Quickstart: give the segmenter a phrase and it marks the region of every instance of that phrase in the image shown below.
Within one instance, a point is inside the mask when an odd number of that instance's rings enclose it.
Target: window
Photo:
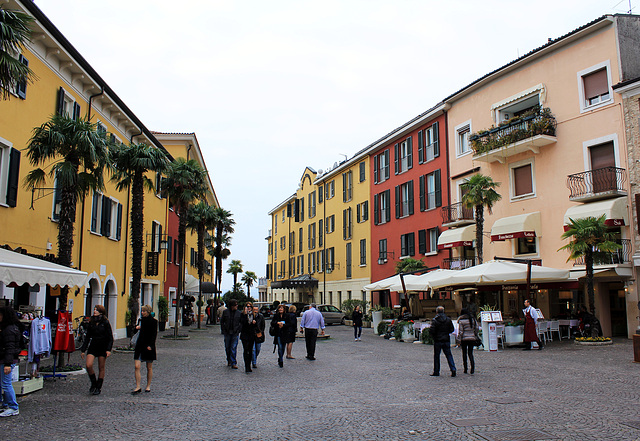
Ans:
[[[301,255],[297,257],[297,274],[300,275],[304,273],[304,255]]]
[[[12,148],[12,143],[0,137],[0,205],[5,205],[11,207],[16,207],[19,183],[20,158],[21,154],[19,150]]]
[[[527,254],[537,254],[537,237],[522,237],[517,239],[515,244],[516,250],[516,255]]]
[[[295,254],[295,231],[289,233],[289,254]]]
[[[301,226],[299,229],[299,252],[302,253],[303,251],[303,229]]]
[[[283,259],[280,263],[280,269],[279,278],[284,278],[285,276],[285,262]]]
[[[335,256],[333,247],[326,249],[326,266],[327,272],[329,272],[333,271],[334,267],[334,258]]]
[[[121,236],[122,214],[122,205],[115,200],[94,191],[92,200],[91,217],[90,232],[120,241]]]
[[[438,132],[439,125],[437,121],[433,125],[423,130],[418,132],[418,145],[419,163],[423,163],[428,162],[439,156],[439,130]]]
[[[282,221],[280,222],[284,223],[285,221],[285,209],[283,209],[282,214]],[[290,205],[288,205],[287,208],[290,209]]]
[[[368,201],[364,201],[363,203],[357,205],[357,222],[359,223],[364,222],[368,220]]]
[[[359,163],[359,182],[364,182],[366,179],[366,165],[365,161],[363,161]]]
[[[174,239],[173,258],[173,260],[174,264],[178,265],[180,264],[179,259],[179,243],[178,239]]]
[[[327,216],[325,224],[326,226],[326,233],[328,234],[332,233],[335,229],[335,215],[332,215],[328,217]]]
[[[277,244],[278,243],[274,244],[273,248],[274,254],[274,259],[277,259],[277,255],[278,247],[277,249]]]
[[[353,175],[352,171],[348,171],[342,175],[343,185],[343,202],[347,202],[352,200],[353,188]]]
[[[378,184],[387,180],[390,176],[389,169],[389,151],[388,149],[383,152],[375,156],[374,157],[374,183]]]
[[[316,252],[312,252],[308,254],[308,270],[309,274],[311,274],[315,273],[317,268],[316,263]]]
[[[80,106],[75,100],[72,95],[65,91],[61,86],[58,91],[57,105],[56,110],[59,115],[67,115],[71,117],[76,121],[80,116]]]
[[[609,62],[607,61],[582,71],[578,73],[580,104],[581,111],[587,111],[605,104],[612,102],[612,95],[610,87],[611,82]]]
[[[468,122],[456,128],[456,150],[457,156],[460,156],[469,153],[471,150],[469,142],[469,137],[471,129],[471,124]]]
[[[390,190],[387,190],[374,196],[374,225],[383,224],[390,221]]]
[[[437,243],[438,235],[439,231],[437,227],[425,230],[419,230],[418,233],[419,250],[418,253],[422,255],[427,254],[433,253],[437,253]]]
[[[295,269],[296,271],[295,264],[296,264],[295,257],[291,257],[289,260],[289,277],[291,277],[295,276]]]
[[[420,210],[424,211],[433,209],[442,205],[441,184],[441,173],[439,169],[431,173],[420,177]]]
[[[151,242],[150,247],[152,252],[160,252],[160,244],[162,236],[162,227],[157,221],[152,221],[152,227]],[[193,247],[192,249],[192,261],[196,262],[193,258]]]
[[[395,200],[396,218],[400,218],[408,216],[414,214],[414,191],[413,180],[403,184],[395,187]]]
[[[156,172],[155,183],[155,193],[158,198],[162,198],[162,182],[163,176],[162,178],[162,173],[158,172]]]
[[[379,246],[378,263],[383,263],[387,261],[387,239],[382,239],[380,240],[379,241]]]
[[[172,261],[173,251],[172,246],[173,248],[173,239],[170,235],[167,238],[167,250],[166,254],[167,258],[167,263],[171,263]],[[269,244],[269,248],[271,251],[271,245],[273,244]]]
[[[343,240],[347,240],[351,239],[352,235],[352,208],[346,208],[348,209],[343,210]]]
[[[294,221],[297,222],[303,222],[304,220],[304,198],[299,198],[301,199],[296,199],[294,202],[293,208],[294,212]]]
[[[323,246],[323,236],[324,234],[323,221],[321,218],[318,223],[318,246],[321,247]]]
[[[318,272],[323,272],[325,268],[324,265],[324,252],[323,250],[319,250],[318,252],[317,250],[317,264]]]
[[[320,185],[319,187],[318,185],[318,203],[322,203],[323,202],[324,192],[324,186]]]
[[[101,122],[99,120],[96,124],[96,130],[97,134],[102,136],[102,137],[106,138],[107,133],[107,129],[105,125]]]
[[[278,219],[278,215],[276,214],[274,218],[274,234],[277,235]]]
[[[366,265],[366,239],[361,239],[360,242],[360,266],[362,266]]]
[[[26,99],[27,84],[26,80],[16,84],[16,94],[22,99]],[[23,64],[27,67],[29,66],[29,62],[21,53],[18,58],[18,61]]]
[[[315,223],[308,225],[308,247],[309,249],[313,249],[315,248],[316,234],[316,225]]]
[[[334,197],[335,189],[335,180],[333,180],[325,184],[325,199],[328,200]]]
[[[352,277],[352,244],[347,242],[346,247],[346,255],[345,259],[346,263],[346,278],[349,279]]]
[[[395,144],[394,149],[394,163],[395,175],[403,173],[412,168],[412,137],[408,137],[405,141]]]
[[[197,267],[197,253],[195,249],[194,248],[190,248],[190,266],[195,267]]]
[[[314,191],[308,195],[309,207],[308,211],[310,219],[315,217],[316,213],[316,192]]]
[[[285,250],[286,248],[286,237],[284,236],[282,236],[280,240],[280,248],[281,250]]]
[[[401,235],[401,258],[415,255],[415,233],[412,232],[407,234]]]
[[[533,166],[532,162],[522,164],[510,165],[511,175],[511,198],[516,199],[533,196],[535,195],[533,175]]]

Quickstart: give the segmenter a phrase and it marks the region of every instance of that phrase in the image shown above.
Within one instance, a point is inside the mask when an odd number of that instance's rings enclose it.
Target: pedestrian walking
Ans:
[[[216,312],[217,319],[217,323],[220,323],[221,325],[222,317],[222,316],[225,310],[227,309],[223,302],[221,303]]]
[[[474,347],[478,338],[478,323],[474,316],[467,308],[462,308],[460,317],[458,319],[458,332],[456,338],[457,345],[461,345],[464,371],[465,375],[468,371],[468,368],[467,357],[470,364],[470,374],[474,374],[475,370],[475,363],[473,353]]]
[[[257,329],[257,322],[253,310],[253,305],[251,302],[247,302],[241,315],[241,325],[240,340],[242,341],[243,349],[243,357],[245,369],[245,373],[252,373],[252,366],[253,350],[255,345]]]
[[[238,305],[237,300],[231,299],[228,303],[229,308],[222,311],[221,322],[221,331],[224,336],[224,340],[227,363],[232,369],[238,369],[236,355],[237,357],[237,350],[238,340],[241,329],[241,313],[238,309]]]
[[[525,299],[524,302],[525,309],[523,309],[523,313],[525,317],[524,332],[524,338],[525,348],[522,350],[531,350],[533,346],[533,342],[536,342],[538,346],[538,350],[542,350],[542,345],[538,337],[537,328],[538,314],[536,310],[531,304],[529,299]]]
[[[136,386],[132,393],[134,395],[141,392],[141,366],[142,362],[146,362],[147,379],[145,392],[150,392],[150,387],[153,375],[153,369],[152,365],[156,358],[156,341],[158,329],[158,323],[156,319],[151,316],[152,308],[148,305],[141,306],[141,319],[137,327],[139,334],[134,350],[134,366],[135,370],[134,374],[135,378]]]
[[[86,369],[91,382],[90,393],[94,395],[100,395],[104,380],[106,365],[106,360],[111,354],[113,343],[113,335],[111,326],[106,316],[106,308],[102,305],[96,305],[89,323],[85,339],[81,349],[81,357],[84,361],[86,351]],[[94,363],[96,358],[98,359],[98,378],[96,379],[94,367]]]
[[[325,324],[323,316],[316,308],[316,304],[312,303],[309,309],[303,313],[301,323],[301,331],[305,337],[306,349],[307,353],[306,358],[310,360],[315,360],[315,354],[317,337],[319,327],[321,330],[320,335],[324,335]]]
[[[292,355],[292,347],[296,337],[297,329],[297,317],[296,313],[297,309],[295,305],[290,305],[288,309],[289,332],[286,338],[286,359],[295,359]]]
[[[353,325],[354,331],[354,337],[355,341],[360,341],[362,332],[363,320],[363,314],[360,305],[356,305],[353,311],[352,316]]]
[[[285,311],[285,306],[281,303],[277,308],[277,309],[272,319],[270,327],[270,335],[274,337],[274,346],[277,346],[278,354],[278,363],[279,367],[283,368],[283,358],[286,346],[286,341],[289,334],[290,321],[288,315]]]
[[[19,406],[16,399],[16,395],[12,383],[12,371],[19,361],[19,354],[21,350],[22,326],[15,311],[9,306],[0,307],[0,381],[2,393],[2,408],[0,411],[0,417],[6,417],[19,415]]]
[[[455,331],[453,324],[450,318],[446,316],[444,307],[438,306],[436,309],[436,316],[432,319],[429,331],[434,341],[434,366],[432,376],[439,376],[440,370],[440,353],[444,352],[448,362],[452,377],[456,377],[456,369],[450,346],[450,334]]]
[[[213,299],[208,299],[207,301],[207,305],[205,309],[205,312],[207,317],[205,325],[215,324],[214,323],[214,319],[213,310],[214,312],[213,305]]]
[[[259,307],[254,305],[253,308],[253,312],[256,322],[256,334],[255,341],[252,353],[252,368],[257,368],[257,358],[261,350],[261,346],[265,341],[266,338],[265,333],[265,320],[263,315],[259,311]]]

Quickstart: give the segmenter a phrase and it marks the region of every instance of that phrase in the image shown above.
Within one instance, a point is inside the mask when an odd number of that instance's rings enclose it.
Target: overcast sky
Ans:
[[[196,133],[221,206],[232,212],[236,223],[230,258],[241,260],[245,268],[265,277],[267,253],[268,212],[295,191],[305,166],[320,170],[348,157],[481,76],[546,43],[608,13],[628,13],[640,0],[553,0],[520,1],[339,0],[259,0],[245,1],[219,0],[121,0],[99,1],[75,0],[35,0],[37,4],[99,74],[151,131]],[[224,273],[222,291],[230,290],[232,277]]]

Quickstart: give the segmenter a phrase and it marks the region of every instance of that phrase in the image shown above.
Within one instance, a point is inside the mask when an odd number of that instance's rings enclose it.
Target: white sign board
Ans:
[[[489,351],[494,352],[498,350],[497,335],[497,326],[495,322],[490,322],[489,325]]]

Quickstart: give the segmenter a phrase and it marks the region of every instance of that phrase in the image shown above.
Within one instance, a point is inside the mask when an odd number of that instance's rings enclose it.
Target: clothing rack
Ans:
[[[52,349],[51,353],[53,357],[53,368],[51,374],[42,374],[42,378],[53,378],[54,382],[58,378],[65,378],[66,380],[67,375],[65,374],[56,373],[57,356],[61,351],[55,351]],[[53,321],[51,327],[53,335],[52,342],[52,348],[53,348],[55,340],[57,336],[57,323],[58,325],[57,318],[59,312],[68,312],[65,310],[55,310],[56,320],[54,328]]]

